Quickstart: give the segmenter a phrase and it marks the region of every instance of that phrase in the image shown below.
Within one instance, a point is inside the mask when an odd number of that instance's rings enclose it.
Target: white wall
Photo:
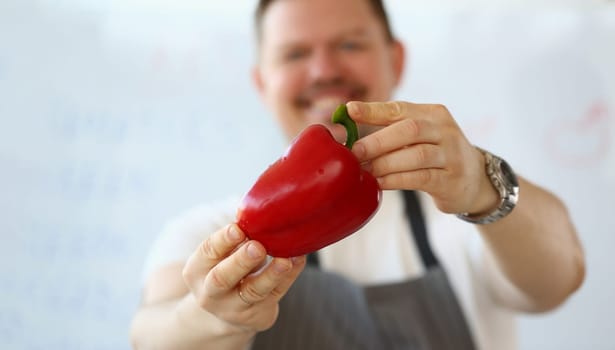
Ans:
[[[6,0],[0,4],[0,214],[3,240],[0,246],[0,344],[3,349],[128,349],[128,323],[139,302],[140,272],[146,250],[166,219],[198,203],[245,191],[261,170],[281,153],[283,142],[249,82],[252,2],[164,2],[63,0],[43,2]],[[587,251],[588,274],[585,286],[567,305],[552,314],[522,318],[521,324],[522,349],[615,349],[612,297],[615,293],[611,255],[615,243],[612,211],[615,194],[615,9],[597,1],[558,9],[518,2],[511,6],[441,6],[390,0],[394,25],[411,52],[405,81],[397,96],[403,100],[446,103],[474,142],[505,156],[520,173],[557,192],[567,203]]]

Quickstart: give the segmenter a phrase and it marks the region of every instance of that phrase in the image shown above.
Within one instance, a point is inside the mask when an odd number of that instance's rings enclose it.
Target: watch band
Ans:
[[[485,157],[485,167],[486,173],[490,181],[500,196],[500,202],[494,209],[484,214],[473,215],[468,213],[457,214],[458,218],[474,224],[487,224],[495,222],[508,215],[513,210],[517,203],[519,195],[519,185],[516,176],[508,163],[501,158],[492,154],[486,150],[476,147]]]

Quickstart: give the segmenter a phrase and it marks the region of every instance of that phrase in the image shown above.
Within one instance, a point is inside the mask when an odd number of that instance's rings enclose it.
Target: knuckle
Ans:
[[[448,109],[445,105],[441,104],[435,104],[431,105],[431,115],[445,115],[449,113]]]
[[[201,252],[203,256],[207,258],[212,260],[220,258],[222,256],[218,250],[213,242],[211,237],[210,237],[203,242],[200,247]]]
[[[421,146],[422,147],[417,147],[415,152],[415,156],[417,164],[422,164],[426,162],[428,158],[428,156],[427,151],[425,147]]]
[[[264,293],[258,290],[253,284],[249,283],[245,284],[244,285],[243,292],[241,292],[247,296],[250,300],[256,300],[256,301],[264,299],[266,297],[266,293]]]
[[[275,287],[270,293],[276,300],[278,300],[280,299],[286,294],[287,290],[279,287]]]
[[[412,138],[417,138],[420,134],[421,129],[420,125],[418,121],[414,119],[405,119],[402,123],[403,130],[404,136]]]
[[[385,103],[387,110],[388,114],[392,116],[397,116],[401,115],[402,107],[400,102],[398,101],[394,101]]]
[[[373,140],[372,149],[375,154],[379,154],[383,150],[385,145],[385,141],[383,137],[380,135],[376,135]]]
[[[387,157],[381,157],[373,162],[373,174],[377,176],[385,174],[391,172],[391,160]]]
[[[233,262],[235,267],[234,268],[237,273],[242,272],[240,273],[247,274],[258,265],[248,262],[245,258],[240,256],[236,256]]]
[[[285,293],[282,292],[278,289],[276,288],[272,290],[270,294],[273,298],[277,299],[281,299],[284,295]]]
[[[218,269],[212,269],[208,275],[208,278],[210,282],[215,288],[220,289],[229,289],[231,286],[229,282],[225,277],[225,274],[221,273]]]
[[[394,169],[394,163],[390,157],[383,157],[382,160],[382,173],[385,174],[393,171]]]

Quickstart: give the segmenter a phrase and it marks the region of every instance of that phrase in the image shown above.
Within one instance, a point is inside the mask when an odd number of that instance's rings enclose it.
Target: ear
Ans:
[[[406,60],[406,54],[404,46],[399,40],[394,40],[391,50],[392,54],[391,58],[392,60],[392,64],[394,71],[395,85],[396,87],[400,84],[404,71]]]
[[[259,65],[254,65],[252,68],[251,74],[252,80],[258,92],[262,99],[264,96],[264,82],[263,82],[261,70]]]

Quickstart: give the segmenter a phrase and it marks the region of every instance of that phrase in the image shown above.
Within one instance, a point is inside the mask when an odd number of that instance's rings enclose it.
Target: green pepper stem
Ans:
[[[345,104],[340,104],[333,114],[332,118],[332,122],[343,125],[345,128],[347,133],[347,137],[345,145],[348,149],[352,149],[353,144],[359,139],[359,135],[358,130],[356,123],[352,120],[347,111],[347,108]]]

